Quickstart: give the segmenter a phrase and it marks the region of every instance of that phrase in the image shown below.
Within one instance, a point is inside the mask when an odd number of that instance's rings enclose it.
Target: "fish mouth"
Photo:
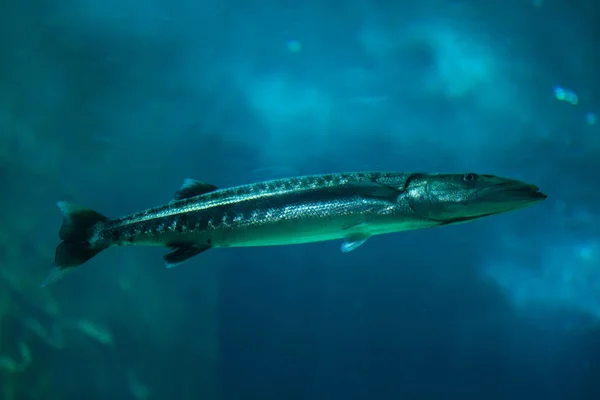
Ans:
[[[527,198],[533,200],[543,200],[547,198],[547,195],[540,191],[540,190],[537,186],[528,184],[522,184],[515,187],[504,188],[504,192],[506,196],[518,198]]]
[[[478,198],[501,202],[520,203],[528,204],[538,202],[546,199],[547,195],[540,191],[539,187],[530,184],[520,183],[522,182],[514,183],[513,182],[506,184],[484,189],[478,194]]]

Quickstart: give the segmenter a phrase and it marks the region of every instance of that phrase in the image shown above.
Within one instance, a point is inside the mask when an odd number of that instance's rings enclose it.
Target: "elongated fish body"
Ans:
[[[345,238],[354,226],[361,230],[383,233],[419,228],[428,222],[411,218],[411,211],[408,205],[395,202],[409,174],[377,173],[335,174],[275,180],[219,190],[193,197],[179,200],[110,222],[98,235],[109,244],[164,246],[170,243],[187,242],[210,247],[237,247],[297,244]],[[403,213],[406,218],[398,219],[388,218],[394,213]]]
[[[174,266],[210,248],[288,245],[341,239],[343,252],[351,251],[375,235],[460,223],[528,206],[547,198],[535,186],[515,180],[488,175],[466,174],[438,174],[383,172],[360,172],[309,176],[281,179],[221,189],[212,185],[187,179],[170,203],[120,218],[111,220],[92,210],[66,202],[58,202],[64,217],[60,233],[62,241],[56,250],[55,268],[48,278],[46,284],[58,279],[72,268],[85,262],[101,251],[112,246],[134,245],[167,247],[174,250],[164,256],[167,266]]]

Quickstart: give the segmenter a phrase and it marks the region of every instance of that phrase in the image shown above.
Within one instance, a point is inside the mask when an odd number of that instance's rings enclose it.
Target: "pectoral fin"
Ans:
[[[396,202],[399,195],[400,195],[401,191],[393,187],[373,182],[360,182],[353,185],[359,195],[370,198],[375,198],[385,200],[392,202]]]

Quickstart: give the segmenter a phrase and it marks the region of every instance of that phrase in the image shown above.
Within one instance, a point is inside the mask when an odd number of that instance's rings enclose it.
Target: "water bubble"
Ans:
[[[300,52],[302,49],[302,44],[300,41],[296,40],[289,40],[287,43],[287,47],[290,52],[295,53]]]
[[[594,125],[598,122],[598,118],[596,114],[591,112],[588,112],[586,115],[586,121],[588,125]]]
[[[554,94],[555,96],[558,100],[567,102],[573,105],[577,105],[579,100],[578,95],[571,90],[558,86],[557,85],[554,89]]]

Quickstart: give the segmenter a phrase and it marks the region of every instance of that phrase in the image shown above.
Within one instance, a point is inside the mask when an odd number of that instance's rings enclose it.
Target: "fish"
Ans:
[[[172,250],[163,257],[167,267],[172,268],[210,249],[219,248],[291,245],[336,240],[341,240],[341,251],[347,253],[361,246],[372,236],[463,223],[533,205],[548,197],[536,186],[519,180],[490,175],[470,173],[379,172],[379,171],[323,174],[279,179],[225,188],[187,178],[171,202],[113,220],[93,210],[71,202],[61,201],[57,203],[64,218],[59,231],[60,243],[56,249],[53,269],[42,285],[53,283],[78,266],[86,262],[107,248],[115,246],[160,246]]]

